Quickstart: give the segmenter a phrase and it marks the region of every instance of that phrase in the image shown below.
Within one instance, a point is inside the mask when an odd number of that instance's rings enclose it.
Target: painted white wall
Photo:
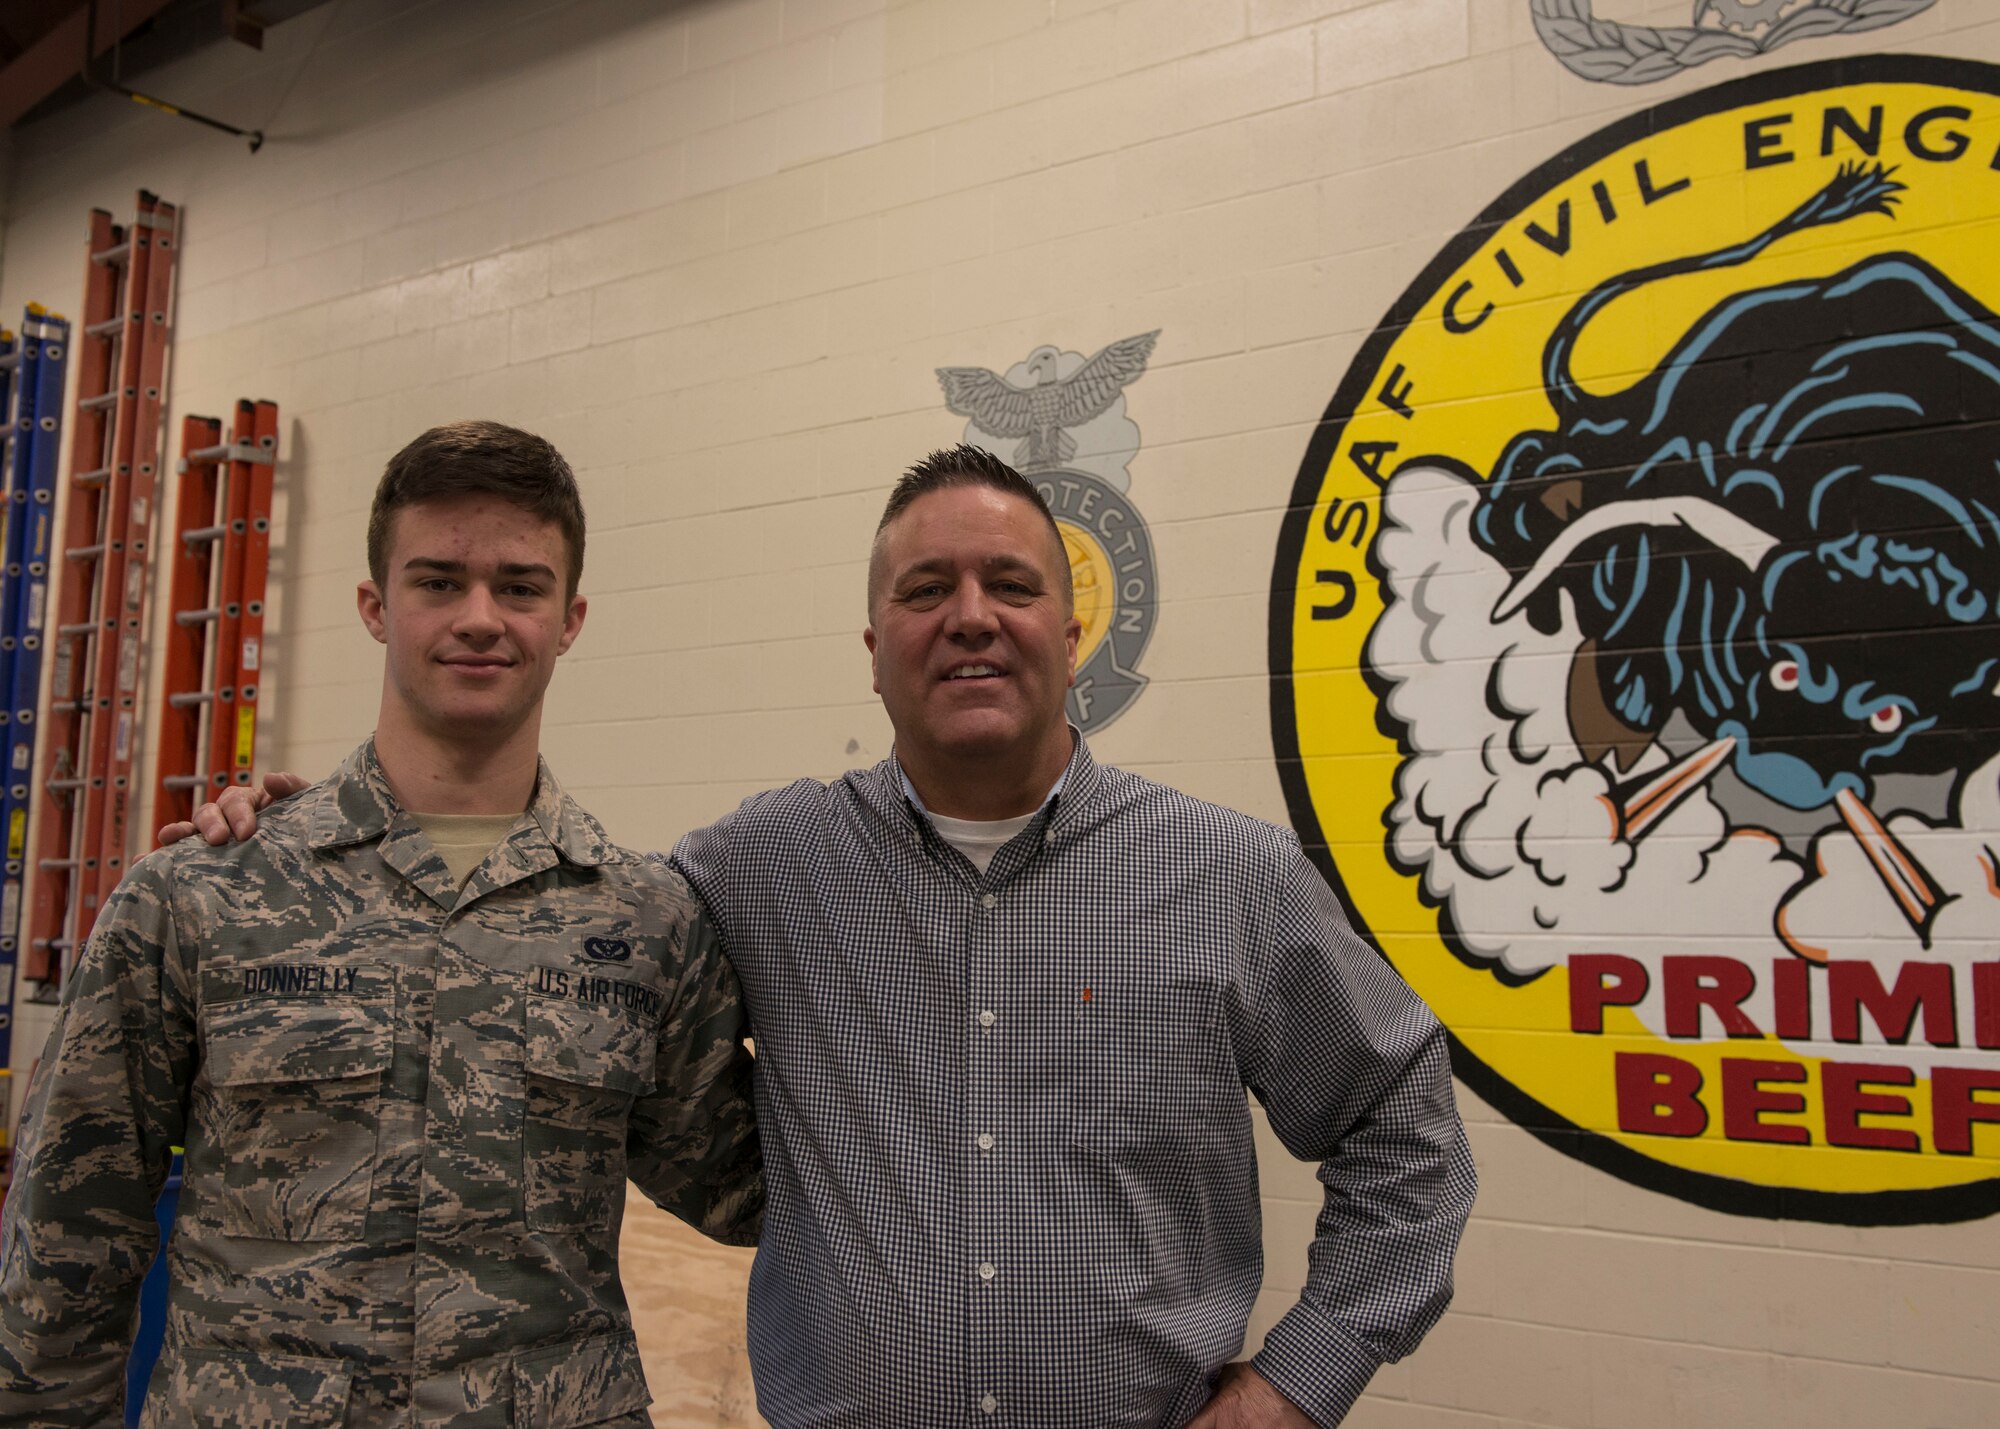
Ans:
[[[385,457],[426,425],[488,415],[544,432],[575,462],[590,510],[589,623],[552,692],[544,745],[563,779],[624,843],[660,847],[768,783],[874,761],[890,743],[859,638],[866,541],[893,475],[964,428],[943,406],[932,369],[951,363],[1003,368],[1045,341],[1080,350],[1160,327],[1152,368],[1125,396],[1143,438],[1130,493],[1151,524],[1163,596],[1145,696],[1095,742],[1099,756],[1282,823],[1270,738],[1265,632],[1276,533],[1312,426],[1362,339],[1434,252],[1513,178],[1615,115],[1724,78],[1721,65],[1636,92],[1570,81],[1533,36],[1522,0],[595,0],[339,0],[271,30],[262,55],[224,43],[146,78],[148,89],[270,133],[264,151],[107,99],[69,109],[13,135],[0,313],[33,299],[75,310],[89,206],[125,213],[142,184],[186,206],[171,417],[272,397],[284,411],[261,765],[322,775],[372,727],[380,657],[352,614],[368,499]],[[2000,1239],[1985,1225],[1867,1231],[1729,1218],[1637,1190],[1554,1153],[1461,1092],[1485,1182],[1452,1313],[1415,1358],[1384,1372],[1350,1423],[1378,1429],[1684,1425],[1982,1425],[2000,1422]],[[1318,1185],[1271,1143],[1263,1160],[1269,1284],[1252,1332],[1272,1322],[1301,1282]],[[1811,57],[1903,48],[2000,60],[2000,14],[1953,2],[1877,35],[1822,43]],[[24,1066],[47,1019],[28,1014],[16,1047]],[[1685,4],[1622,9],[1623,18],[1679,18]]]

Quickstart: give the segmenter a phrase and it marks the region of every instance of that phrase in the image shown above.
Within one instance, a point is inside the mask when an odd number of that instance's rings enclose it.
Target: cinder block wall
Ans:
[[[1566,903],[1554,942],[1458,901],[1449,861],[1528,838],[1529,818],[1425,839],[1405,800],[1426,764],[1482,748],[1478,725],[1406,717],[1423,669],[1457,681],[1442,703],[1531,729],[1491,676],[1527,631],[1487,618],[1510,575],[1401,468],[1424,456],[1475,499],[1508,434],[1554,427],[1541,343],[1587,289],[1617,272],[1750,238],[1865,151],[1845,130],[1821,145],[1822,98],[1862,71],[1781,82],[1783,67],[1887,53],[2000,64],[2000,14],[1948,0],[1876,30],[1683,58],[1689,5],[1567,0],[594,0],[341,0],[271,30],[263,54],[222,44],[145,78],[159,94],[270,132],[264,151],[103,98],[14,133],[0,308],[78,306],[87,208],[126,212],[141,185],[185,205],[171,418],[260,396],[284,410],[261,765],[324,774],[372,725],[380,657],[352,614],[368,497],[386,456],[430,423],[488,415],[544,432],[575,462],[590,506],[589,624],[553,688],[544,746],[565,781],[625,843],[660,847],[768,783],[875,761],[890,745],[861,644],[864,550],[886,488],[902,465],[968,429],[945,405],[935,368],[1015,369],[1043,345],[1079,355],[1158,329],[1108,447],[1086,449],[1150,533],[1153,605],[1136,698],[1090,734],[1099,756],[1302,831],[1387,951],[1447,1016],[1469,1051],[1460,1097],[1484,1177],[1453,1310],[1416,1356],[1383,1372],[1350,1423],[1387,1428],[1980,1425],[2000,1422],[1998,1128],[1981,1118],[2000,1034],[2000,977],[1981,982],[1995,831],[1991,707],[1943,715],[1957,743],[1901,785],[1868,774],[1891,842],[1931,871],[1935,937],[1901,920],[1830,803],[1777,815],[1713,782],[1636,834],[1632,791],[1719,732],[1690,686],[1620,707],[1647,753],[1546,836],[1575,858],[1710,859],[1726,832],[1785,846],[1773,878],[1799,894],[1789,945],[1774,944],[1769,907],[1662,894],[1636,926],[1630,902]],[[1976,300],[2000,306],[1993,238],[2000,100],[1902,128],[1949,76],[1880,88],[1893,114],[1876,146],[1909,185],[1896,229]],[[1729,292],[1836,272],[1885,246],[1856,219],[1701,286],[1653,288],[1577,342],[1576,371],[1594,392],[1631,389]],[[1266,1285],[1251,1343],[1300,1286],[1319,1186],[1265,1136]],[[1766,968],[1798,955],[1818,1021],[1777,1049]],[[1788,1072],[1729,1082],[1726,1007],[1758,1023],[1752,1054],[1808,1068],[1796,1108]],[[1879,988],[1849,995],[1862,1033],[1832,1032],[1828,961],[1879,959]],[[1372,628],[1477,609],[1401,666]],[[1946,1153],[1933,1071],[1959,1067],[1969,1154]],[[1738,998],[1668,959],[1709,954],[1750,967],[1761,991]],[[1696,1070],[1695,1092],[1664,1062],[1588,1061],[1585,1003],[1617,1045]],[[1572,698],[1569,723],[1547,725],[1552,768],[1597,764]],[[1592,600],[1584,579],[1543,644],[1569,668]],[[1495,313],[1458,348],[1444,308],[1459,272],[1477,274],[1454,314]],[[1840,1056],[1876,1068],[1837,1107],[1819,1079]],[[1969,376],[1949,420],[1969,429],[2000,414]],[[1624,955],[1650,979],[1644,997],[1617,967],[1581,976],[1574,954]],[[1962,524],[2000,542],[1990,455],[1981,496]],[[1657,1008],[1671,977],[1698,1029],[1681,1045]],[[1934,626],[2000,644],[1936,597]],[[1968,588],[2000,597],[1976,534]],[[1813,902],[1820,878],[1856,891],[1853,911]],[[15,1044],[25,1067],[47,1025],[30,1009]],[[1683,637],[1661,627],[1632,649],[1658,661]],[[1913,963],[1947,966],[1945,993],[1899,972]],[[1412,553],[1426,520],[1446,546],[1429,567]],[[1597,79],[1567,69],[1554,49],[1597,54]],[[1618,802],[1627,821],[1606,834],[1586,815]],[[1596,496],[1540,502],[1562,521]],[[1632,570],[1603,557],[1609,600]],[[1631,468],[1583,456],[1585,478]],[[1862,125],[1866,88],[1841,91]],[[1675,102],[1672,119],[1618,121]]]

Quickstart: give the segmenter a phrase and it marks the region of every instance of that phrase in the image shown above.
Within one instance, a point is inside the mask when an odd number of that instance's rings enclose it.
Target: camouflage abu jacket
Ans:
[[[461,890],[384,780],[369,743],[329,781],[268,812],[254,840],[214,849],[192,840],[140,860],[105,907],[66,996],[22,1120],[15,1179],[0,1227],[0,1425],[117,1424],[138,1288],[157,1243],[153,1208],[175,1144],[187,1148],[165,1347],[146,1405],[145,1426],[646,1425],[648,1396],[617,1271],[625,1178],[708,1235],[752,1243],[764,1203],[737,983],[680,877],[615,847],[542,767],[534,804]]]

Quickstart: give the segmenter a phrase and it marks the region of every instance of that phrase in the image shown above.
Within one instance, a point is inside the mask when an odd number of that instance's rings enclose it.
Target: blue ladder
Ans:
[[[36,719],[53,539],[53,507],[63,425],[64,378],[71,324],[35,304],[28,304],[18,345],[10,352],[0,345],[1,363],[13,403],[6,434],[4,538],[0,538],[0,751],[0,852],[4,852],[4,876],[0,878],[0,1065],[11,1060],[12,1010],[24,905],[27,819],[36,743]]]

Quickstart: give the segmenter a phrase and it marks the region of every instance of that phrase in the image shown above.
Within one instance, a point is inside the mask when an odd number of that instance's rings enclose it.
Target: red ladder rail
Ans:
[[[29,976],[53,981],[87,939],[98,908],[123,871],[131,816],[130,769],[137,742],[138,689],[146,577],[160,446],[160,419],[169,343],[178,209],[141,190],[133,222],[120,234],[103,214],[93,212],[83,335],[117,350],[96,354],[87,341],[80,365],[79,420],[72,463],[53,681],[44,726],[50,736],[37,836],[36,885],[30,924]],[[99,267],[111,270],[113,295],[101,316],[93,309]]]
[[[242,401],[237,404],[229,443],[220,443],[221,424],[213,418],[186,418],[176,514],[172,618],[164,665],[155,821],[163,823],[191,816],[197,790],[211,795],[231,783],[249,784],[254,755],[258,672],[261,668],[278,411],[275,403]]]
[[[204,684],[209,622],[188,617],[206,607],[211,585],[215,545],[222,532],[215,519],[221,479],[221,423],[216,418],[190,415],[183,418],[168,602],[173,617],[166,629],[154,800],[155,825],[188,819],[209,783],[201,759],[202,707],[213,699]]]
[[[232,433],[234,438],[223,495],[221,552],[215,603],[212,613],[215,630],[211,660],[213,701],[210,718],[207,768],[213,783],[226,784],[233,764],[245,549],[247,542],[251,463],[237,455],[244,446],[254,450],[254,409],[246,411],[247,404],[239,403]]]
[[[83,914],[90,922],[123,875],[131,845],[131,821],[135,811],[131,776],[140,743],[141,664],[146,642],[145,611],[162,445],[163,397],[171,335],[172,274],[177,254],[177,207],[156,200],[146,295],[147,318],[141,352],[141,378],[134,412],[133,463],[122,549],[108,553],[119,578],[112,583],[113,566],[107,565],[99,599],[106,602],[97,658],[100,709],[109,690],[110,727],[101,741],[93,728],[93,744],[103,751],[104,822],[98,844],[95,879],[85,884]],[[90,929],[84,926],[75,941],[80,948]],[[98,786],[94,766],[91,791]]]
[[[48,707],[43,711],[43,775],[33,796],[36,857],[29,873],[33,888],[23,968],[26,979],[55,983],[61,963],[75,862],[74,837],[81,785],[77,768],[85,710],[79,696],[93,622],[94,558],[65,558],[51,574],[55,584],[52,681]],[[112,460],[113,413],[120,348],[137,346],[125,341],[127,329],[143,321],[143,312],[122,297],[129,250],[126,229],[100,208],[89,215],[84,308],[72,342],[76,397],[70,468],[60,547],[67,554],[96,542]]]
[[[237,410],[237,453],[231,461],[230,534],[239,549],[234,594],[226,592],[221,610],[228,634],[231,686],[226,704],[220,689],[215,707],[215,749],[210,768],[222,777],[216,783],[250,784],[254,756],[259,674],[261,670],[277,433],[278,409],[273,401],[239,402]],[[221,717],[226,710],[232,714],[226,727]],[[240,488],[244,494],[240,507],[235,492]]]
[[[64,552],[78,581],[91,574],[90,630],[75,650],[81,668],[78,698],[85,715],[76,764],[82,784],[78,831],[69,851],[73,869],[64,935],[65,967],[87,940],[97,905],[97,874],[105,827],[106,775],[114,727],[111,711],[116,675],[118,617],[124,589],[126,537],[131,507],[137,407],[143,369],[153,236],[151,220],[157,201],[144,192],[128,234],[127,301],[131,319],[120,356],[121,373],[114,408],[110,473],[95,539],[87,546]]]

